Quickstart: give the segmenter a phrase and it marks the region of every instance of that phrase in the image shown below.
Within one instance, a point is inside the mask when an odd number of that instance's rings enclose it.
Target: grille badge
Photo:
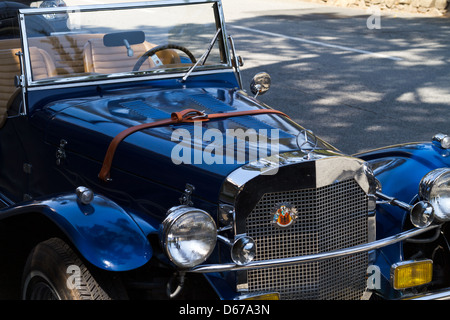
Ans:
[[[298,216],[297,215],[297,210],[294,206],[287,202],[283,202],[275,207],[272,212],[272,224],[277,227],[284,228],[291,226],[294,223]]]

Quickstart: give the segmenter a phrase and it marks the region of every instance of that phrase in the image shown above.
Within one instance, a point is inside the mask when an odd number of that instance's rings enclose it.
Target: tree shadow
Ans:
[[[443,18],[381,16],[381,29],[371,30],[366,27],[367,14],[344,16],[341,9],[334,14],[331,7],[327,13],[296,10],[288,13],[275,12],[269,15],[235,20],[230,23],[229,33],[233,35],[238,52],[247,64],[242,68],[244,86],[248,86],[253,75],[261,71],[268,71],[272,77],[272,89],[259,100],[288,114],[298,122],[346,153],[354,153],[393,144],[415,141],[429,141],[433,135],[439,132],[450,133],[450,127],[447,113],[450,109],[450,72],[448,66],[450,59],[450,20]],[[232,27],[238,26],[334,45],[341,46],[379,53],[402,60],[395,60],[303,42]]]

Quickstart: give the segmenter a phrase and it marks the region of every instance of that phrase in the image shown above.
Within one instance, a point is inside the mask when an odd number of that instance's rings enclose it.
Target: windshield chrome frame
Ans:
[[[82,76],[70,78],[62,78],[35,80],[32,79],[31,59],[29,52],[28,38],[26,33],[25,18],[26,15],[37,15],[53,13],[89,12],[98,11],[121,10],[144,8],[169,7],[208,3],[217,4],[216,26],[216,30],[221,29],[218,39],[223,46],[224,61],[224,65],[204,66],[199,70],[192,71],[192,76],[205,74],[218,73],[222,73],[232,68],[231,56],[228,44],[222,4],[221,0],[177,0],[163,1],[157,0],[155,1],[121,3],[94,5],[87,5],[67,7],[43,8],[31,8],[19,9],[19,17],[24,66],[24,88],[30,88],[30,92],[35,87],[43,88],[44,87],[52,88],[56,85],[64,85],[73,87],[90,85],[95,82],[104,84],[121,81],[143,81],[173,78],[181,78],[189,68],[169,68],[167,72],[164,72],[160,69],[151,70],[143,72],[134,72],[116,73],[105,75],[99,75],[93,79],[92,76]],[[140,76],[139,73],[145,73]]]

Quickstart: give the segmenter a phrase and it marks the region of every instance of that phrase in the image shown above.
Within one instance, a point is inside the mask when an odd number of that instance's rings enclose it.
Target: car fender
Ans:
[[[382,148],[367,152],[355,155],[360,158],[367,161],[371,164],[373,170],[376,178],[380,181],[382,193],[412,205],[417,199],[420,181],[426,174],[435,169],[445,167],[450,167],[450,151],[446,149],[441,148],[433,143],[411,143]],[[390,236],[403,231],[404,222],[408,215],[406,211],[399,208],[387,205],[382,205],[378,207],[377,220],[377,238],[382,237]]]
[[[432,143],[409,143],[381,148],[363,153],[357,154],[355,156],[370,163],[376,178],[380,181],[382,193],[412,205],[417,200],[420,182],[424,175],[437,168],[446,167],[450,167],[450,154],[449,150],[443,149]],[[406,221],[409,217],[408,212],[400,208],[386,204],[382,204],[377,206],[376,218],[377,222],[376,227],[377,239],[388,237],[402,232]],[[402,260],[402,243],[397,243],[378,250],[374,264],[378,266],[387,283],[389,282],[391,265]],[[392,298],[396,298],[398,293],[391,289],[389,285],[384,285],[383,293]]]
[[[94,265],[102,269],[112,271],[125,271],[137,268],[145,264],[152,256],[152,249],[147,238],[135,221],[125,210],[112,201],[100,195],[94,195],[93,201],[88,204],[81,204],[76,194],[69,193],[56,196],[46,199],[35,200],[3,209],[0,214],[0,218],[5,219],[9,217],[29,213],[43,214],[56,224],[65,234],[84,258]]]
[[[409,143],[382,148],[355,155],[355,156],[367,161],[371,164],[376,177],[381,183],[383,193],[409,203],[413,202],[418,192],[419,184],[424,175],[435,169],[443,167],[450,167],[450,151],[442,148],[433,143]]]

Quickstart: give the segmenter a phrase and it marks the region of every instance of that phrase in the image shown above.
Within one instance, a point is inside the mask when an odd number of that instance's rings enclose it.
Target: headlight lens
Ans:
[[[429,201],[433,205],[434,209],[434,213],[437,220],[442,221],[450,221],[450,168],[440,168],[435,170],[434,170],[424,176],[420,184],[419,191],[419,196],[423,199]]]
[[[214,221],[208,213],[202,210],[186,206],[180,206],[170,209],[167,217],[163,222],[162,226],[161,239],[162,245],[171,261],[178,266],[184,268],[188,268],[193,267],[205,261],[213,251],[217,240],[217,229]]]

